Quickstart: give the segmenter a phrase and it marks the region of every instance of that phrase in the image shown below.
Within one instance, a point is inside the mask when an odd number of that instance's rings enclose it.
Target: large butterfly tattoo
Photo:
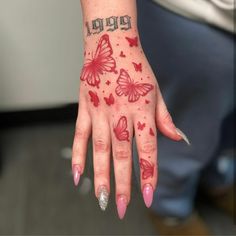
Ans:
[[[153,177],[154,169],[154,165],[149,162],[146,160],[141,158],[140,161],[140,168],[141,168],[143,172],[142,173],[142,179],[144,179],[144,180],[150,177]]]
[[[128,101],[131,102],[135,102],[141,97],[139,96],[144,96],[154,88],[153,84],[145,83],[134,82],[130,77],[126,70],[122,69],[120,71],[120,74],[117,80],[117,82],[118,86],[117,86],[115,91],[118,96],[123,96],[121,95],[128,96]]]
[[[127,129],[127,118],[124,116],[122,116],[119,120],[116,126],[113,130],[116,137],[119,141],[128,141],[129,143],[129,131]]]
[[[83,82],[84,81],[86,80],[89,85],[99,87],[100,79],[100,75],[101,75],[105,72],[116,72],[115,67],[116,69],[116,63],[114,58],[112,57],[113,51],[110,43],[108,34],[104,34],[100,39],[98,43],[98,45],[94,55],[93,54],[91,59],[86,59],[86,61],[83,67],[80,78]]]

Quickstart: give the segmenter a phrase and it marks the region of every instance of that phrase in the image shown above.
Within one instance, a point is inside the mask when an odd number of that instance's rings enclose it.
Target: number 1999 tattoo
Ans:
[[[131,29],[131,17],[127,15],[126,15],[118,17],[119,16],[112,16],[104,19],[102,18],[98,18],[91,21],[93,22],[89,23],[88,20],[85,24],[85,26],[87,30],[87,36],[89,36],[93,34],[98,34],[104,31],[104,30],[107,31],[112,32],[118,29],[127,31],[127,30]]]

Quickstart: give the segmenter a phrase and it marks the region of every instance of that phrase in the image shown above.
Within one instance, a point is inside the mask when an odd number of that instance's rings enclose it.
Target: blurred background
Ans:
[[[150,222],[149,211],[145,208],[136,178],[133,176],[132,200],[124,220],[120,221],[117,216],[114,200],[114,187],[112,191],[110,203],[105,213],[101,211],[94,195],[91,146],[89,146],[86,171],[81,180],[79,189],[74,187],[70,168],[71,150],[75,122],[77,111],[79,76],[82,65],[83,46],[82,41],[82,20],[79,0],[19,0],[0,0],[0,234],[14,235],[19,234],[105,234],[110,235],[114,234],[139,235],[155,234],[155,230]],[[228,216],[200,199],[197,203],[203,217],[210,226],[215,235],[236,235],[235,222]],[[233,147],[232,135],[233,115],[229,114],[222,129],[222,139],[227,147]],[[114,177],[110,180],[114,183]]]

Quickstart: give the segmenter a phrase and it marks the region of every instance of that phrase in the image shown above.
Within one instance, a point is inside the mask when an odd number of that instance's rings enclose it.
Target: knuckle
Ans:
[[[150,154],[156,151],[157,149],[156,144],[152,142],[147,142],[143,144],[142,143],[140,150],[141,154],[142,153]]]
[[[122,160],[127,159],[131,157],[131,150],[127,149],[115,149],[114,154],[116,159],[118,160]]]
[[[98,139],[100,138],[94,140],[94,146],[95,152],[107,152],[109,148],[109,146],[107,142],[106,142],[102,139]]]
[[[120,189],[122,186],[125,190],[126,189],[130,188],[130,182],[124,178],[119,178],[116,184],[119,185]]]
[[[84,139],[88,138],[88,132],[80,127],[76,127],[75,132],[75,137],[79,139]]]
[[[172,122],[172,118],[169,112],[166,110],[163,115],[163,119],[162,122],[167,123],[171,123]]]
[[[94,170],[94,174],[95,178],[103,177],[105,174],[105,170],[106,172],[105,168],[100,167],[96,167]]]

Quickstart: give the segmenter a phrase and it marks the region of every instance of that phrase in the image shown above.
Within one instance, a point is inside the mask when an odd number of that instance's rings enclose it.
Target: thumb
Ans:
[[[165,103],[161,93],[159,89],[157,89],[157,96],[156,115],[156,124],[157,128],[162,134],[171,139],[175,141],[177,141],[184,140],[189,146],[190,144],[190,143],[187,137],[180,129],[176,128],[176,127],[169,112],[168,111]]]

